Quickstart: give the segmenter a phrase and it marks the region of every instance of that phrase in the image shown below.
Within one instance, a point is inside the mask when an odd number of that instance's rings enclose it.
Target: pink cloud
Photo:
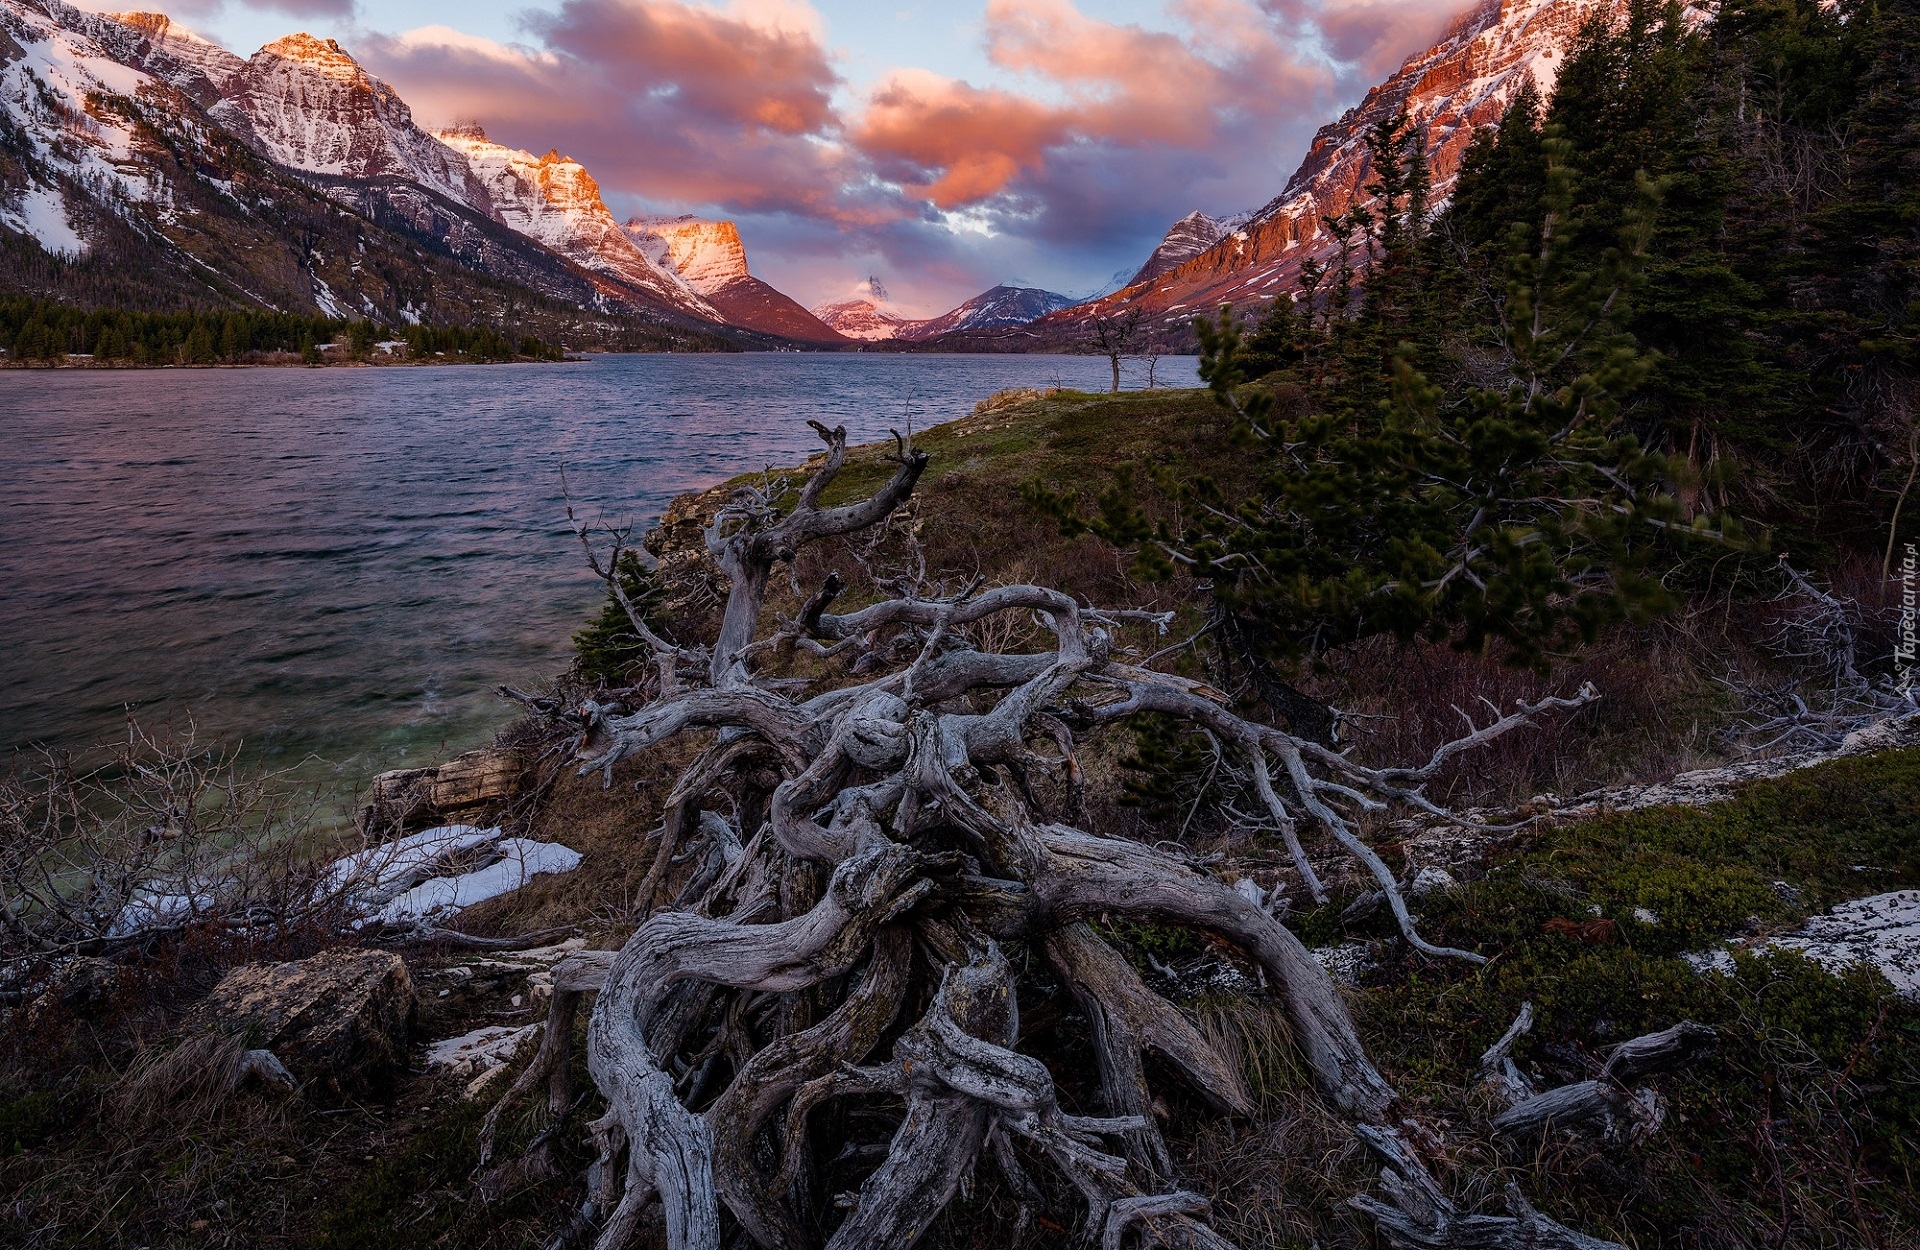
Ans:
[[[1431,0],[1167,0],[1165,29],[1095,19],[1068,0],[988,0],[981,26],[986,54],[1002,78],[987,86],[900,66],[850,97],[818,14],[803,0],[564,0],[557,9],[528,17],[528,46],[494,44],[444,28],[356,40],[355,52],[430,121],[480,120],[494,138],[541,152],[554,145],[587,164],[615,204],[729,213],[741,219],[759,269],[789,269],[822,289],[794,291],[810,303],[883,261],[946,285],[954,301],[1008,275],[1008,268],[1081,290],[1148,251],[1168,222],[1196,207],[1221,213],[1258,206],[1279,190],[1320,123],[1440,32],[1456,7]],[[768,262],[754,232],[798,252]],[[848,273],[832,284],[817,275],[844,263]]]
[[[1448,25],[1466,10],[1479,7],[1484,1],[1437,3],[1432,0],[1263,0],[1261,7],[1278,19],[1285,29],[1322,40],[1329,55],[1349,82],[1364,89],[1395,70],[1408,56],[1436,42]]]
[[[871,93],[847,138],[882,174],[942,210],[991,205],[1000,196],[1011,215],[1032,216],[1032,199],[1062,163],[1092,147],[1148,175],[1171,164],[1191,166],[1194,154],[1230,154],[1273,182],[1264,158],[1283,160],[1279,147],[1304,148],[1303,118],[1316,118],[1332,99],[1334,80],[1326,65],[1283,38],[1272,19],[1238,0],[1189,0],[1177,9],[1189,32],[1183,35],[1089,18],[1067,0],[990,0],[984,21],[988,55],[996,66],[1033,80],[1033,93],[983,89],[918,70],[894,72]]]
[[[357,51],[372,70],[393,83],[426,120],[478,119],[497,140],[541,151],[557,144],[587,164],[604,186],[664,204],[725,205],[736,211],[783,209],[860,221],[867,217],[841,193],[849,178],[844,152],[827,140],[838,126],[830,96],[839,80],[823,44],[790,7],[762,4],[719,10],[673,0],[566,0],[556,12],[537,15],[530,29],[540,39],[537,48],[502,45],[437,26],[386,39],[373,38]]]

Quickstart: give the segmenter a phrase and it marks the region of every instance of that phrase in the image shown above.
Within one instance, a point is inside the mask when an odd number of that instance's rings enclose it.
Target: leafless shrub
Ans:
[[[1836,585],[1821,587],[1782,558],[1779,568],[1783,586],[1772,602],[1778,610],[1764,645],[1785,667],[1785,676],[1767,683],[1732,674],[1724,679],[1743,707],[1727,733],[1727,738],[1749,752],[1834,749],[1849,734],[1875,722],[1920,711],[1911,685],[1900,685],[1898,670],[1878,662],[1893,660],[1898,611],[1882,582],[1868,587],[1865,595],[1848,593]]]
[[[242,942],[338,925],[338,895],[317,888],[322,870],[306,837],[315,815],[315,801],[294,796],[280,774],[248,775],[232,752],[206,749],[189,733],[152,733],[132,721],[104,763],[82,768],[56,753],[43,753],[0,782],[0,965],[14,981],[30,966],[75,955],[109,955],[195,934]]]

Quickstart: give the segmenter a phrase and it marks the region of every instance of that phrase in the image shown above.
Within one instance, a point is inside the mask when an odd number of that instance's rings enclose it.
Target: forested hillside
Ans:
[[[1411,397],[1393,390],[1399,361],[1441,388],[1429,407],[1447,422],[1476,410],[1475,387],[1500,392],[1515,382],[1500,361],[1523,337],[1540,332],[1540,378],[1560,380],[1612,368],[1603,434],[1673,461],[1657,466],[1684,522],[1730,511],[1772,531],[1774,547],[1810,564],[1880,548],[1915,459],[1916,264],[1920,259],[1920,9],[1905,0],[1729,0],[1699,23],[1679,7],[1640,0],[1620,29],[1589,28],[1575,46],[1550,101],[1524,91],[1497,129],[1477,137],[1450,203],[1430,216],[1416,138],[1402,125],[1375,128],[1375,201],[1332,224],[1349,242],[1347,263],[1307,269],[1299,304],[1278,303],[1250,337],[1242,366],[1282,395],[1282,416],[1343,414],[1362,423]]]

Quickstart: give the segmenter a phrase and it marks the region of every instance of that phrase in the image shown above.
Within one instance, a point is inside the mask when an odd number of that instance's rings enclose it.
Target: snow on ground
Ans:
[[[1797,930],[1766,939],[1759,948],[1797,951],[1835,974],[1858,964],[1868,964],[1882,973],[1901,996],[1920,1000],[1920,890],[1903,890],[1844,902],[1804,922]],[[1685,956],[1697,970],[1731,972],[1734,965],[1731,948]]]
[[[567,873],[579,866],[581,854],[557,843],[542,843],[520,838],[504,838],[495,845],[503,857],[486,867],[455,876],[434,877],[415,886],[389,901],[372,919],[390,925],[434,922],[447,919],[466,907],[518,889],[537,875]]]
[[[127,902],[116,916],[108,931],[109,937],[125,937],[150,928],[159,928],[191,921],[195,916],[212,910],[218,900],[209,888],[188,893],[165,892],[142,888],[133,891]]]
[[[336,319],[347,319],[349,314],[332,291],[329,285],[316,274],[310,275],[313,283],[313,295],[316,305],[325,316]]]
[[[344,856],[330,867],[320,883],[323,891],[331,892],[346,889],[362,904],[382,905],[428,876],[451,856],[468,852],[501,840],[503,833],[499,827],[480,828],[463,823],[424,830]]]
[[[344,893],[363,921],[399,925],[447,920],[463,908],[518,888],[537,875],[571,872],[582,861],[579,853],[559,844],[504,836],[501,828],[456,824],[424,830],[348,854],[331,865],[320,880],[322,893]],[[459,872],[463,861],[479,865]]]

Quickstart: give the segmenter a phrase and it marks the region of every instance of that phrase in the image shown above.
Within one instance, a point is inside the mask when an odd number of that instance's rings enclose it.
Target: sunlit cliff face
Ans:
[[[487,191],[496,219],[588,268],[622,280],[651,293],[684,312],[714,320],[722,319],[675,271],[641,247],[621,228],[602,198],[599,186],[581,163],[552,149],[541,157],[491,141],[478,124],[467,124],[436,132],[436,139],[461,155]]]

